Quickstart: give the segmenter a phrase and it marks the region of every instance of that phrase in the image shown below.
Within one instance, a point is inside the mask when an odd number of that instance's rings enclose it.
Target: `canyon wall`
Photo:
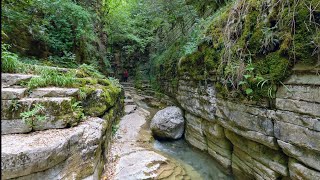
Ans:
[[[283,86],[279,87],[275,99],[275,108],[270,108],[270,106],[261,102],[257,103],[240,101],[220,98],[218,90],[215,87],[215,80],[201,81],[192,80],[192,77],[185,74],[179,78],[178,89],[175,94],[177,99],[181,106],[185,111],[186,124],[185,133],[185,137],[188,142],[195,147],[207,152],[223,166],[231,171],[237,179],[277,179],[281,178],[296,179],[320,179],[320,77],[318,74],[318,69],[310,68],[297,68],[293,68],[293,74],[285,81]]]

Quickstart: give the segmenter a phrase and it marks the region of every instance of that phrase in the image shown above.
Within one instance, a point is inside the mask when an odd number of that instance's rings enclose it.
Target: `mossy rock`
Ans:
[[[82,101],[83,103],[84,112],[86,115],[95,116],[101,116],[109,109],[114,106],[116,102],[120,95],[121,89],[110,84],[109,86],[92,86],[80,88],[86,93],[86,98]]]

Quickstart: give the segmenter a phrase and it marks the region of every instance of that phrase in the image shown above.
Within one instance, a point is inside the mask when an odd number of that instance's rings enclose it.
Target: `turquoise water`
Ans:
[[[223,168],[209,155],[187,144],[185,140],[181,139],[182,140],[174,141],[161,141],[155,140],[154,144],[154,148],[166,154],[172,158],[176,159],[191,166],[201,175],[204,180],[232,180],[233,178],[232,176],[227,174]]]
[[[153,143],[153,148],[165,154],[171,158],[177,160],[180,164],[184,165],[186,164],[190,166],[205,180],[233,180],[234,178],[226,172],[226,170],[213,159],[210,155],[195,148],[188,144],[184,139],[182,139],[175,141],[161,141],[155,140]],[[147,127],[149,127],[150,121],[154,115],[159,109],[152,108],[146,103],[142,101],[136,101],[138,106],[142,107],[146,109],[150,112],[149,120],[147,122]],[[190,175],[195,172],[189,169],[191,168],[185,168],[186,172]],[[198,178],[194,180],[199,180]]]

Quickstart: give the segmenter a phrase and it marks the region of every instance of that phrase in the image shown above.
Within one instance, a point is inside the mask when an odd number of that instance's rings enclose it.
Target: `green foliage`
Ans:
[[[275,91],[273,82],[268,79],[266,79],[262,76],[258,74],[255,74],[255,69],[256,69],[252,63],[249,63],[245,69],[245,73],[243,76],[243,80],[238,83],[239,88],[245,92],[245,95],[251,99],[254,98],[259,99],[259,95],[261,95],[265,97],[274,98],[275,98]],[[267,94],[258,94],[260,93],[264,93],[267,92]]]
[[[21,113],[21,117],[24,122],[30,127],[33,127],[35,121],[44,121],[48,118],[47,117],[44,113],[45,113],[45,109],[43,105],[39,104],[35,104],[33,108],[29,111],[28,111]]]
[[[271,28],[263,28],[262,30],[264,37],[265,38],[260,39],[261,46],[261,50],[263,54],[265,54],[274,50],[275,48],[279,43],[279,39],[278,39],[273,31],[274,28],[275,30],[275,27]]]
[[[80,120],[85,118],[85,114],[84,114],[82,105],[80,104],[83,102],[79,101],[75,101],[77,102],[72,103],[71,107],[73,112],[74,118],[79,119],[80,119]]]
[[[222,6],[225,5],[228,0],[210,0],[212,1],[200,0],[198,1],[186,0],[186,3],[189,4],[193,5],[199,14],[202,16],[204,15],[206,11],[213,11],[218,9]]]
[[[193,79],[200,80],[206,80],[205,72],[216,72],[219,81],[217,86],[221,93],[226,97],[246,97],[250,99],[258,100],[262,98],[275,98],[276,87],[280,85],[282,80],[290,75],[290,69],[297,63],[315,64],[319,59],[320,55],[318,39],[319,39],[319,25],[315,11],[319,5],[315,0],[309,1],[305,0],[299,1],[280,1],[276,3],[272,1],[268,2],[258,0],[256,1],[237,1],[226,4],[225,9],[222,13],[218,11],[216,12],[217,16],[212,16],[211,24],[207,30],[206,36],[198,43],[196,51],[181,58],[179,64],[179,72],[183,75],[186,71]],[[194,45],[190,46],[188,42],[185,47],[194,47]],[[273,12],[269,14],[265,12]]]
[[[14,53],[8,51],[8,49],[10,46],[6,44],[1,44],[1,66],[2,72],[10,73],[14,73],[17,69],[19,67],[20,63],[18,60],[18,55]]]
[[[138,89],[141,89],[142,87],[143,74],[142,73],[139,67],[138,69],[137,67],[136,72],[134,78],[134,87]]]
[[[21,106],[20,102],[17,100],[12,100],[10,104],[9,110],[12,112],[17,111]]]
[[[60,57],[58,56],[49,56],[48,58],[48,62],[49,60],[50,64],[58,65],[60,67],[70,68],[74,68],[78,67],[76,60],[76,58],[75,54],[72,54],[74,53],[64,51],[64,55]]]
[[[101,31],[97,32],[104,27],[95,28],[96,23],[101,18],[96,14],[100,11],[101,6],[83,4],[70,0],[45,0],[41,1],[35,0],[24,1],[20,0],[15,1],[5,0],[2,4],[2,18],[3,24],[2,29],[8,37],[4,40],[9,44],[13,45],[11,50],[28,56],[34,56],[40,59],[50,60],[52,64],[59,64],[60,67],[76,67],[75,63],[90,63],[97,62],[101,64],[108,64],[104,53],[105,49],[99,49],[96,44],[101,42],[99,38]]]
[[[87,98],[87,94],[84,90],[80,88],[78,92],[78,98],[81,100],[85,100]]]
[[[101,78],[105,78],[105,76],[101,73],[99,72],[95,66],[86,64],[83,64],[79,66],[77,72],[77,77],[84,77]]]
[[[122,51],[123,49],[126,54],[128,58],[136,52],[144,52],[147,45],[151,42],[152,38],[152,32],[149,24],[150,20],[144,9],[147,4],[140,1],[109,1],[109,12],[106,17],[107,27],[106,31],[109,32],[109,36],[111,40],[111,46],[120,47],[122,46]]]
[[[121,89],[122,87],[122,86],[119,81],[118,79],[111,77],[108,78],[108,79],[113,87],[118,88],[116,89]]]
[[[34,77],[29,80],[31,81],[28,81],[27,86],[29,89],[33,89],[38,87],[53,86],[68,87],[72,87],[75,82],[75,74],[68,72],[70,73],[63,74],[57,71],[57,70],[52,69],[50,70],[42,71],[40,75],[40,77]]]
[[[116,135],[116,133],[118,130],[120,126],[118,125],[120,124],[113,124],[112,127],[112,136]]]

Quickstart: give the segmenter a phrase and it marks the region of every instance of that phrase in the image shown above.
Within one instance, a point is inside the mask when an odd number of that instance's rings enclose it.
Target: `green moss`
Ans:
[[[256,26],[252,33],[252,35],[248,43],[248,47],[253,54],[257,54],[260,50],[261,44],[261,40],[262,40],[264,36],[262,30],[262,28],[258,26],[257,28]]]
[[[110,80],[106,79],[98,79],[98,83],[104,86],[109,86],[111,84]]]
[[[315,46],[310,42],[313,41],[313,35],[315,31],[315,29],[311,27],[306,28],[306,23],[308,23],[310,14],[309,10],[305,7],[303,7],[303,3],[300,3],[297,9],[296,24],[296,26],[295,35],[293,36],[294,40],[294,48],[293,46],[290,53],[293,54],[291,55],[295,54],[297,60],[305,64],[314,64],[318,59],[317,60],[318,56],[312,56],[312,53],[315,48]]]
[[[169,49],[163,54],[164,62],[162,62],[163,72],[157,72],[160,80],[172,80],[171,84],[175,85],[175,81],[174,70],[169,66],[174,66],[174,60],[179,59],[178,70],[178,75],[181,76],[186,73],[195,80],[203,80],[208,78],[208,72],[216,72],[218,81],[217,86],[219,93],[224,97],[229,97],[241,99],[246,97],[250,99],[268,98],[274,97],[274,93],[280,82],[290,75],[291,69],[296,63],[300,62],[313,65],[317,62],[319,53],[314,53],[316,46],[320,44],[320,33],[312,22],[309,21],[310,12],[305,4],[310,4],[313,8],[317,6],[318,0],[289,1],[267,2],[260,0],[249,0],[247,1],[237,1],[237,3],[230,3],[223,12],[219,13],[213,19],[206,33],[206,42],[199,43],[197,51],[184,57],[180,57],[175,51],[181,44]],[[295,20],[295,29],[291,26],[293,15]],[[250,94],[244,93],[248,89],[252,89],[254,93]],[[245,68],[252,65],[253,69],[251,73]],[[240,81],[245,81],[246,84],[239,86]],[[247,79],[243,75],[249,75],[252,77]],[[186,43],[182,41],[179,43]],[[227,56],[231,58],[224,58]]]
[[[288,73],[290,63],[288,59],[285,57],[281,56],[279,52],[275,52],[267,55],[266,57],[259,60],[255,62],[256,72],[256,73],[264,76],[269,79],[273,81],[278,81],[283,79]]]
[[[260,40],[261,40],[263,36],[260,25],[257,25],[257,19],[259,16],[259,11],[256,10],[252,10],[247,14],[245,19],[243,33],[242,31],[241,36],[238,42],[238,44],[240,47],[244,47],[248,46],[248,47],[252,53],[254,53],[258,52],[261,45]]]

